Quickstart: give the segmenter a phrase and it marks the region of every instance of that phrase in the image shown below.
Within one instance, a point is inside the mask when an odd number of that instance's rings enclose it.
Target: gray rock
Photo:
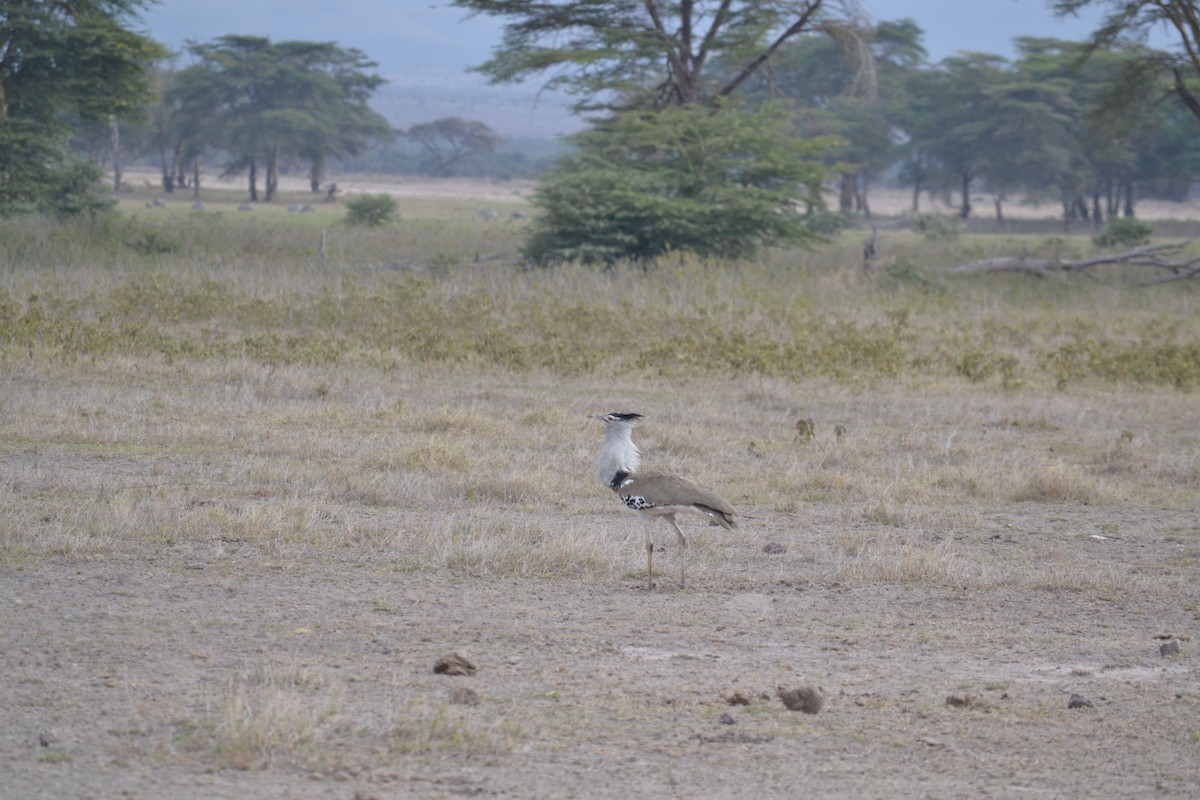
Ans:
[[[1079,694],[1073,693],[1070,697],[1068,703],[1068,709],[1094,708],[1094,705],[1091,701]]]

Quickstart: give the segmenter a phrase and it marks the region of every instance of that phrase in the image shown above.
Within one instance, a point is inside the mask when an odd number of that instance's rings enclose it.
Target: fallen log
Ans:
[[[1200,256],[1179,260],[1173,259],[1190,244],[1185,242],[1163,244],[1141,247],[1122,253],[1104,254],[1085,259],[1033,258],[1026,256],[1010,256],[982,259],[953,267],[949,273],[953,275],[987,274],[1002,272],[1013,272],[1029,274],[1041,278],[1053,277],[1061,273],[1077,272],[1090,277],[1088,270],[1102,266],[1123,265],[1160,271],[1154,278],[1133,282],[1137,286],[1145,286],[1168,282],[1191,279],[1200,276]]]

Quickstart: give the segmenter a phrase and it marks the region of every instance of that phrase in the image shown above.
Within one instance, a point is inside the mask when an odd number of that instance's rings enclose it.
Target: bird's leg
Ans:
[[[687,548],[687,539],[677,523],[675,515],[671,515],[666,517],[673,527],[676,533],[680,549],[679,555],[680,563],[680,587],[685,589],[685,575]]]
[[[653,546],[651,528],[651,524],[644,524],[645,543],[647,558],[647,590],[653,590],[652,574]]]

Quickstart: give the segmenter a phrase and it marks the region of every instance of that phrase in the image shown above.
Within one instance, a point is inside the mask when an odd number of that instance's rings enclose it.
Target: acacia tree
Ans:
[[[540,183],[534,202],[545,211],[534,222],[525,255],[542,266],[573,259],[609,264],[622,259],[646,260],[674,251],[687,251],[709,258],[750,256],[761,244],[808,243],[815,237],[805,225],[804,214],[820,206],[820,187],[826,171],[816,159],[830,144],[820,139],[799,140],[789,135],[790,122],[779,108],[765,108],[753,113],[714,114],[698,105],[617,114],[572,137],[577,149]]]
[[[108,122],[141,107],[149,98],[148,66],[164,52],[159,44],[127,29],[147,3],[143,0],[8,0],[0,4],[0,214],[26,208],[47,208],[66,213],[99,208],[104,204],[90,189],[100,170],[92,163],[71,162],[67,146],[69,135],[84,121]]]
[[[1141,145],[1150,130],[1162,125],[1164,88],[1159,82],[1159,89],[1111,96],[1108,88],[1113,78],[1124,70],[1131,53],[1127,50],[1096,50],[1084,61],[1079,60],[1087,48],[1083,43],[1025,36],[1016,41],[1020,55],[1015,64],[1015,80],[1035,101],[1024,106],[1030,111],[1020,120],[1015,113],[1012,126],[1018,143],[1026,143],[1025,152],[1009,158],[1019,163],[1003,170],[1008,177],[1024,183],[1030,193],[1043,193],[1049,183],[1059,190],[1066,223],[1078,218],[1089,219],[1097,226],[1123,208],[1126,216],[1133,216],[1133,185]]]
[[[1102,7],[1106,14],[1099,28],[1094,32],[1090,43],[1093,50],[1111,48],[1122,42],[1131,42],[1143,45],[1141,58],[1131,60],[1119,83],[1129,92],[1135,92],[1146,83],[1147,76],[1166,73],[1170,76],[1175,93],[1196,118],[1200,121],[1200,92],[1196,88],[1196,82],[1200,77],[1200,8],[1194,0],[1053,0],[1051,5],[1060,16],[1071,15],[1087,7]],[[1162,50],[1144,47],[1151,32],[1157,29],[1165,29],[1175,37],[1174,50]]]
[[[604,262],[623,257],[644,258],[668,247],[731,256],[747,253],[755,241],[777,240],[771,225],[779,219],[794,221],[796,204],[819,203],[808,189],[818,165],[810,160],[826,141],[801,153],[809,180],[802,182],[762,150],[765,142],[745,140],[759,152],[732,145],[727,131],[752,124],[730,97],[765,66],[784,44],[802,35],[847,28],[853,0],[619,0],[454,0],[457,7],[506,19],[503,39],[490,60],[475,68],[499,83],[542,77],[546,87],[574,94],[577,112],[608,112],[576,140],[584,153],[580,159],[567,158],[545,178],[546,189],[536,197],[545,221],[531,242],[530,253],[553,252],[552,260],[570,252],[599,248]],[[668,137],[675,126],[690,126],[699,150],[685,142],[646,147],[643,137],[649,130]],[[687,181],[678,166],[703,152],[706,165],[703,186]],[[723,209],[753,234],[747,237],[714,222]],[[610,161],[627,182],[605,179],[601,165]],[[755,181],[745,181],[742,158],[755,159]],[[572,178],[586,175],[584,194],[570,190]],[[769,164],[775,175],[758,173]],[[668,226],[678,233],[663,235]]]
[[[840,211],[858,210],[869,216],[868,188],[872,178],[895,161],[900,151],[894,137],[905,107],[906,77],[925,60],[921,29],[911,20],[904,19],[842,32],[839,37],[802,37],[780,48],[767,69],[746,84],[742,92],[756,102],[784,98],[796,106],[797,130],[802,135],[836,135],[843,143],[829,154],[840,177]]]
[[[376,66],[358,50],[341,48],[331,43],[289,41],[273,44],[266,37],[226,35],[208,43],[190,44],[189,51],[198,61],[176,74],[165,103],[186,129],[179,134],[199,147],[204,144],[227,152],[225,175],[248,173],[250,200],[258,200],[258,174],[264,172],[265,201],[274,200],[282,162],[302,159],[310,165],[310,186],[318,191],[326,157],[356,153],[371,140],[390,140],[394,134],[390,126],[366,104],[371,94],[384,80],[363,70]]]
[[[169,193],[186,184],[189,168],[193,174],[193,189],[198,195],[199,187],[198,181],[199,163],[207,148],[217,148],[223,139],[222,118],[224,93],[217,73],[197,68],[175,69],[170,62],[158,65],[154,78],[158,100],[149,110],[151,135],[160,161],[161,183],[164,192]]]
[[[411,126],[404,135],[418,143],[426,155],[425,173],[437,176],[448,175],[455,164],[473,155],[491,153],[502,140],[483,122],[466,120],[458,117],[449,117]]]
[[[843,20],[854,9],[851,0],[651,0],[612,2],[581,0],[454,0],[454,5],[469,11],[507,18],[503,40],[491,59],[476,68],[496,82],[510,82],[548,73],[546,88],[560,89],[578,97],[577,110],[657,107],[705,103],[730,95],[755,74],[782,45],[800,35],[838,26],[834,12],[842,12]],[[712,85],[709,64],[718,57],[737,61],[739,68]]]
[[[384,118],[369,107],[370,97],[386,80],[370,71],[378,65],[357,48],[342,48],[331,42],[280,42],[276,47],[280,56],[295,73],[308,78],[311,82],[293,82],[298,90],[291,99],[293,104],[309,111],[312,117],[301,125],[303,131],[295,152],[309,165],[310,191],[319,192],[328,159],[361,153],[369,142],[391,142],[396,133]]]
[[[936,69],[915,74],[910,85],[911,101],[906,119],[910,148],[926,157],[927,179],[937,181],[940,188],[949,191],[955,188],[960,192],[959,216],[965,220],[972,215],[971,192],[974,181],[978,178],[985,154],[980,142],[990,128],[990,106],[989,89],[1001,80],[1005,61],[1001,57],[974,53],[965,53],[942,60]]]

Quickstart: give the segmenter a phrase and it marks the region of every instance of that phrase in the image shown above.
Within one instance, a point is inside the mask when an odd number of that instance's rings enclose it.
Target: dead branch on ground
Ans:
[[[1028,274],[1041,278],[1053,277],[1062,273],[1079,273],[1092,278],[1088,271],[1096,267],[1112,265],[1125,265],[1158,271],[1154,278],[1132,282],[1136,286],[1146,286],[1195,278],[1200,275],[1200,256],[1183,259],[1174,258],[1190,244],[1183,242],[1139,247],[1123,253],[1105,254],[1081,260],[1030,258],[1026,256],[989,258],[959,265],[950,270],[950,275],[987,274],[999,272],[1015,272]]]

